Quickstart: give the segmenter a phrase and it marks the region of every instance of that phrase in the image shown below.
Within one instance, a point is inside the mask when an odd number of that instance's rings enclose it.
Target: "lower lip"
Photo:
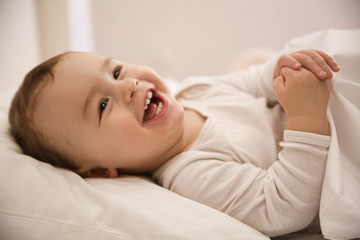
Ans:
[[[168,107],[168,99],[164,96],[161,95],[157,93],[157,98],[159,98],[163,104],[163,106],[161,112],[152,119],[148,121],[147,121],[143,124],[148,124],[153,123],[159,120],[166,114]]]

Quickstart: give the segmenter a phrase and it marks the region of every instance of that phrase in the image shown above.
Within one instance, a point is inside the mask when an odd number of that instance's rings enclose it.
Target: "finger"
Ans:
[[[326,61],[317,51],[311,50],[305,50],[310,57],[312,57],[312,58],[326,74],[325,80],[326,79],[331,79],[333,75],[331,71],[330,67]],[[324,55],[324,56],[328,54],[323,53]],[[315,73],[314,73],[315,75],[317,74]],[[320,77],[318,76],[317,76],[318,78]],[[322,79],[321,77],[320,79]]]
[[[319,50],[312,50],[314,51],[322,57],[330,68],[335,72],[339,71],[340,69],[340,68],[334,59],[330,56],[324,52]]]
[[[296,52],[291,55],[301,63],[302,67],[312,72],[317,78],[321,79],[325,79],[329,76],[331,79],[332,75],[332,74],[329,67],[326,64],[324,60],[321,56],[314,52],[312,51],[305,50],[297,52]]]
[[[285,87],[285,80],[283,76],[281,75],[280,75],[274,79],[273,85],[275,92],[277,92],[282,91]]]
[[[283,67],[280,72],[280,74],[283,78],[285,83],[286,81],[286,79],[292,75],[295,73],[293,72],[296,72],[302,69],[297,70],[293,70],[293,69],[287,67]]]
[[[280,75],[280,72],[283,67],[287,67],[291,68],[295,70],[299,69],[301,67],[301,63],[296,60],[296,59],[291,56],[287,54],[283,54],[279,59],[273,73],[273,79],[274,79]]]
[[[319,50],[308,49],[306,50],[299,51],[301,52],[313,58],[313,59],[322,69],[327,74],[326,79],[330,79],[334,76],[333,75],[331,71],[332,70],[336,72],[340,70],[340,68],[333,58],[324,52]],[[320,74],[315,73],[319,79],[319,76]]]

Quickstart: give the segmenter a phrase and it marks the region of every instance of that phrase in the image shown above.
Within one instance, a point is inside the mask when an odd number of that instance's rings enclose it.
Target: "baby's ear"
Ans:
[[[118,173],[116,169],[110,169],[97,167],[89,170],[83,171],[82,172],[80,168],[78,171],[78,172],[82,177],[99,178],[116,178],[118,177]]]

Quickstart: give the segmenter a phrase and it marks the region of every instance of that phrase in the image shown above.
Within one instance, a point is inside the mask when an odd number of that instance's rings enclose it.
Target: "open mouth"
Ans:
[[[154,90],[151,90],[147,92],[144,109],[143,123],[149,122],[150,121],[156,118],[162,111],[164,106],[163,107],[163,103],[160,97]]]

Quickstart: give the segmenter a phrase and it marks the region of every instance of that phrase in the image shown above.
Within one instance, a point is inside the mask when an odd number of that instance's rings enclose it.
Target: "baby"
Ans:
[[[271,68],[272,74],[258,76],[251,69],[229,75],[192,78],[185,82],[175,98],[157,73],[149,67],[127,64],[112,58],[107,58],[90,53],[70,52],[53,57],[36,67],[28,73],[13,100],[9,114],[11,132],[25,153],[50,164],[72,170],[84,177],[116,177],[122,173],[152,173],[154,178],[163,186],[182,195],[220,210],[271,236],[292,232],[306,227],[317,214],[320,193],[329,142],[327,117],[326,117],[329,92],[326,80],[332,77],[331,70],[338,72],[339,68],[333,59],[325,53],[317,50],[303,50],[288,54],[282,55],[275,64],[268,63],[264,69]]]

